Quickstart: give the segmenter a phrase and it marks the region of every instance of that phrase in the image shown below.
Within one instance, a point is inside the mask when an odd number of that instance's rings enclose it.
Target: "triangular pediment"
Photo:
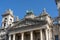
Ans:
[[[44,20],[37,20],[36,18],[34,19],[22,19],[24,20],[17,22],[13,27],[12,25],[12,29],[16,28],[25,27],[31,25],[38,25],[36,24],[44,25],[48,22]]]

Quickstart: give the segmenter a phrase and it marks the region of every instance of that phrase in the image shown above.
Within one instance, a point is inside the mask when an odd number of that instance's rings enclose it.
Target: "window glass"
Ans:
[[[55,40],[59,40],[58,35],[55,35]]]

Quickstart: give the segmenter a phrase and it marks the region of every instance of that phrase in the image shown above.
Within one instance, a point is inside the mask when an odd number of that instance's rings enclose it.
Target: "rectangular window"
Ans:
[[[59,39],[58,35],[55,35],[55,40],[59,40]]]

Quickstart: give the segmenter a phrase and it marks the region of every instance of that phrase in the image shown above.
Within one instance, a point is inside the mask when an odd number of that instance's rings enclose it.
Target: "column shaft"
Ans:
[[[9,40],[11,40],[11,35],[9,35]]]
[[[52,37],[53,39],[52,35],[52,31],[53,30],[49,29],[49,40],[53,40]]]
[[[15,34],[13,34],[13,40],[15,40]]]
[[[21,33],[21,40],[24,40],[24,33]]]
[[[46,40],[49,40],[48,29],[44,30],[46,31]]]
[[[33,31],[31,31],[30,34],[30,39],[33,40]]]
[[[40,40],[43,40],[42,30],[40,30]]]

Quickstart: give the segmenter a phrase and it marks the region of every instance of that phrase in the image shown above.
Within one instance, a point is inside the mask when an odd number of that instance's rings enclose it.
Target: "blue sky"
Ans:
[[[55,0],[0,0],[0,23],[1,25],[2,16],[1,15],[8,9],[12,9],[14,11],[14,15],[17,16],[19,16],[20,19],[22,19],[26,13],[26,10],[33,10],[33,11],[35,15],[39,15],[45,7],[47,11],[51,16],[52,17],[54,18],[55,17],[58,15],[57,7],[55,3]]]

